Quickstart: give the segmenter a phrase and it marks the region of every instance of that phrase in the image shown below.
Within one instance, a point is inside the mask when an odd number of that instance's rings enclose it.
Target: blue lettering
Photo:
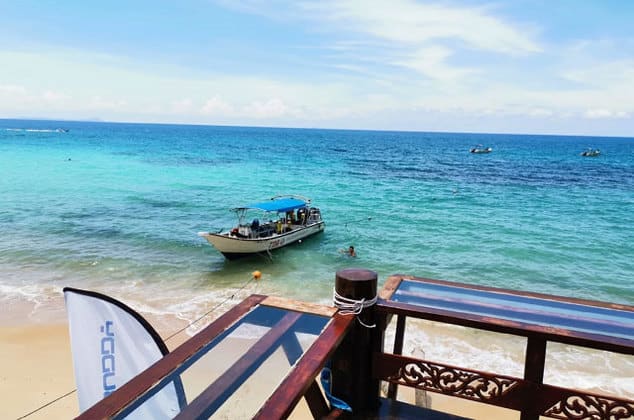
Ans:
[[[103,356],[102,357],[102,371],[104,374],[109,373],[114,373],[115,371],[115,362],[114,355],[105,355]]]
[[[115,375],[113,371],[112,373],[105,373],[103,376],[103,381],[104,397],[109,395],[111,393],[116,389],[116,384],[113,384],[109,385],[108,382],[108,378]]]
[[[112,330],[113,326],[113,321],[108,320],[100,328],[101,333],[105,334],[105,336],[101,338],[101,344],[100,348],[101,352],[101,360],[103,393],[104,397],[110,395],[116,388],[116,383],[109,383],[109,378],[113,378],[111,382],[114,382],[115,372],[115,335]]]
[[[114,338],[112,337],[103,337],[101,341],[101,354],[103,355],[114,354]],[[105,348],[108,343],[110,348],[109,351]]]
[[[101,326],[100,329],[100,330],[103,334],[105,332],[107,336],[114,336],[114,332],[113,334],[110,330],[110,328],[113,324],[113,321],[106,321],[106,322],[105,326]]]

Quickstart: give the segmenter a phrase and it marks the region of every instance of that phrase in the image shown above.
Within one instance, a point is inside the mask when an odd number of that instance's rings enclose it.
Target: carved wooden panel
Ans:
[[[501,377],[473,371],[469,371],[458,368],[446,366],[425,361],[410,361],[403,366],[399,368],[396,374],[389,376],[388,380],[392,382],[458,397],[484,402],[492,400],[497,400],[503,397],[512,389],[518,386],[522,380],[505,377]]]
[[[472,370],[386,353],[375,353],[374,365],[376,377],[399,385],[403,385],[507,408],[534,413],[536,417],[542,416],[559,419],[574,420],[634,420],[634,400],[614,398],[554,386],[546,384],[536,385],[523,379]]]
[[[584,394],[578,394],[568,395],[548,409],[542,414],[552,418],[574,420],[611,420],[634,419],[634,403],[631,402]]]

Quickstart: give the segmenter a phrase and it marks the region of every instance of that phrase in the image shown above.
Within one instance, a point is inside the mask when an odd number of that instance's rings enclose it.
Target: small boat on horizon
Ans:
[[[470,153],[479,154],[484,154],[492,152],[492,148],[490,147],[485,147],[481,144],[477,144],[479,145],[473,147],[470,149]]]
[[[269,253],[273,250],[289,245],[307,237],[323,231],[326,226],[321,216],[320,209],[311,205],[311,199],[292,195],[274,197],[266,201],[250,204],[232,209],[237,214],[238,224],[229,231],[209,232],[199,232],[198,235],[204,238],[228,259],[232,260],[264,252]],[[261,222],[259,218],[246,217],[253,211],[263,213],[265,222]]]
[[[588,148],[580,154],[581,156],[588,157],[596,157],[600,155],[601,154],[600,149],[598,149]]]

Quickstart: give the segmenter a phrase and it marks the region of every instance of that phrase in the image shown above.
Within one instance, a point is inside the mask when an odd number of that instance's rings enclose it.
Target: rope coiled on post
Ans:
[[[335,307],[339,308],[339,312],[343,315],[361,315],[362,310],[377,303],[378,295],[371,299],[364,299],[358,300],[347,298],[338,294],[336,290],[333,289],[333,302]],[[361,325],[367,328],[375,328],[377,324],[369,325],[366,324],[357,316],[357,319]]]

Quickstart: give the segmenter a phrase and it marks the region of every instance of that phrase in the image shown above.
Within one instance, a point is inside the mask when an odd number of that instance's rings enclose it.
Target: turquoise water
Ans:
[[[323,303],[330,303],[336,270],[353,266],[376,270],[381,281],[396,273],[629,304],[634,305],[634,139],[618,138],[288,129],[0,120],[0,299],[3,304],[22,299],[58,308],[57,316],[64,318],[61,288],[67,286],[103,291],[146,313],[174,313],[189,321],[240,290],[240,295],[258,292]],[[230,227],[235,221],[229,208],[287,192],[311,197],[326,219],[326,232],[267,256],[228,262],[196,233]],[[467,151],[478,142],[494,149],[490,155],[473,155]],[[587,147],[601,148],[602,155],[593,159],[578,156]],[[359,257],[351,260],[337,251],[354,244]],[[255,269],[263,273],[262,280],[241,290]],[[70,132],[56,132],[61,126]]]
[[[604,300],[634,304],[634,139],[282,129],[82,123],[0,120],[0,155],[2,206],[0,213],[0,270],[9,272],[34,269],[59,273],[76,281],[117,283],[133,280],[146,284],[185,282],[182,287],[212,287],[227,274],[231,276],[259,269],[285,294],[312,300],[328,298],[336,269],[352,265],[375,269],[381,278],[398,273]],[[268,257],[257,257],[246,261],[228,262],[195,233],[230,226],[235,222],[230,207],[285,193],[305,194],[321,207],[328,226],[325,233]],[[476,142],[493,146],[494,153],[474,156],[466,151]],[[354,262],[338,254],[337,250],[354,244],[359,256]],[[581,158],[578,153],[590,145],[603,149],[599,158]],[[18,130],[53,130],[59,127],[70,128],[69,133]]]

